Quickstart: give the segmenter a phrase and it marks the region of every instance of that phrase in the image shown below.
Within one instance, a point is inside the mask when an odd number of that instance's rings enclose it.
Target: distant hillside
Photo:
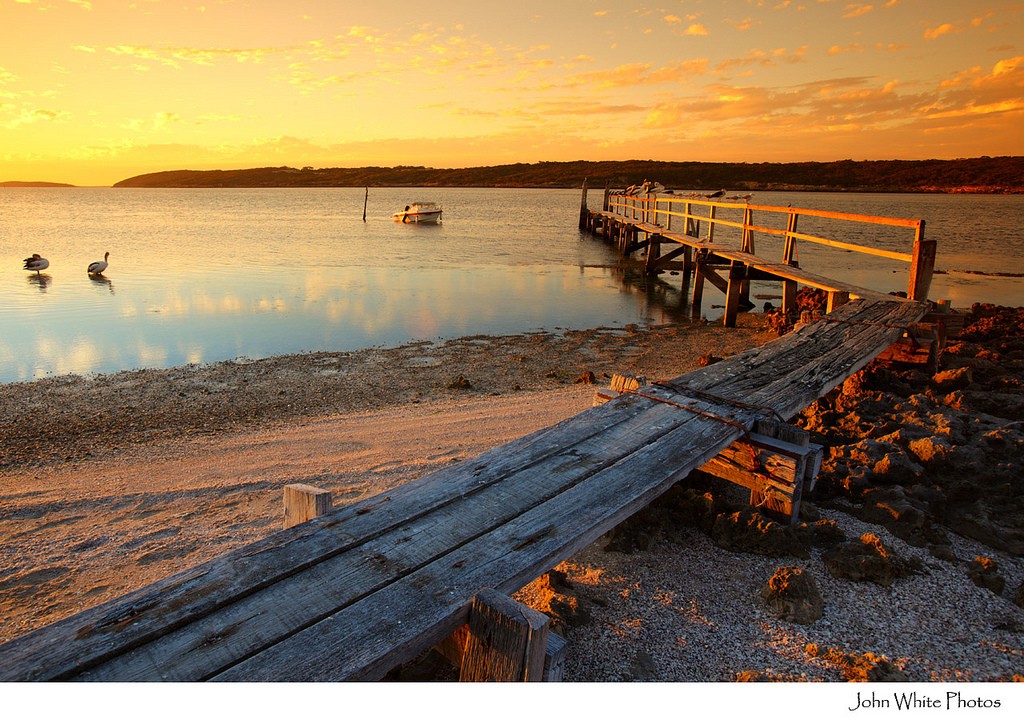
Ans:
[[[4,182],[0,182],[0,187],[8,187],[12,188],[25,187],[76,187],[73,185],[61,183],[29,181],[8,181]]]
[[[674,189],[787,190],[858,191],[869,192],[1024,193],[1024,156],[985,157],[969,159],[905,161],[852,161],[784,163],[728,163],[644,161],[570,162],[548,162],[454,169],[440,169],[417,166],[299,169],[286,167],[201,171],[179,170],[140,175],[116,183],[113,187],[157,188],[358,187],[463,187],[556,188],[579,187],[586,177],[591,187],[602,187],[606,181],[613,187],[625,187],[650,178]]]

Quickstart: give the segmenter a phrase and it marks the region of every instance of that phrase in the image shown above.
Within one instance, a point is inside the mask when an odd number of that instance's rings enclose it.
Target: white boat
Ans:
[[[440,221],[442,214],[442,209],[438,204],[430,202],[415,202],[406,206],[404,210],[393,214],[393,219],[396,222],[409,223],[436,223]]]

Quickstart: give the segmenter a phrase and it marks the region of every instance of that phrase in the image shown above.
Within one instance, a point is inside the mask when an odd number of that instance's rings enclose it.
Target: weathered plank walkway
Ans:
[[[0,681],[328,681],[375,679],[445,639],[466,622],[471,602],[486,588],[512,593],[595,540],[742,437],[761,419],[789,419],[885,350],[927,311],[925,303],[861,298],[774,342],[680,377],[626,394],[556,425],[354,505],[346,506],[0,646]]]

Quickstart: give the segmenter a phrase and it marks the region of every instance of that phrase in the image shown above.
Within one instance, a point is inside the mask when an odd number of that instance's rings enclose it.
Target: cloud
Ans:
[[[827,52],[828,55],[832,56],[841,54],[845,52],[864,52],[864,47],[858,43],[853,42],[845,46],[834,45],[829,48]]]
[[[5,128],[12,129],[25,125],[49,122],[62,122],[67,121],[71,117],[69,113],[62,111],[58,111],[46,109],[35,109],[31,110],[24,110],[15,117],[5,123]]]
[[[770,52],[755,48],[751,49],[746,56],[738,58],[732,58],[719,62],[713,69],[717,72],[732,71],[736,69],[756,65],[767,67],[775,66],[781,63],[789,64],[803,62],[809,46],[805,45],[791,52],[786,48],[778,48]]]
[[[924,35],[925,39],[931,40],[936,39],[946,34],[953,32],[959,32],[955,26],[951,23],[945,23],[935,28],[929,28],[925,30]]]
[[[248,62],[261,63],[265,57],[296,49],[296,47],[282,48],[253,48],[243,49],[221,48],[200,48],[178,47],[159,48],[129,45],[106,46],[106,51],[117,56],[131,57],[153,62],[176,69],[181,68],[183,63],[202,65],[212,65],[219,60],[229,59],[242,63]]]
[[[685,35],[698,36],[707,36],[709,33],[705,26],[699,23],[695,23],[688,26],[686,30],[682,33]]]
[[[571,87],[591,85],[601,88],[619,88],[672,83],[684,83],[707,73],[709,63],[706,58],[697,58],[670,65],[656,67],[650,63],[636,63],[621,65],[613,69],[587,72],[571,76],[566,79],[566,84]]]
[[[875,8],[871,5],[867,5],[856,3],[846,5],[846,12],[841,16],[845,19],[857,17],[870,12]]]

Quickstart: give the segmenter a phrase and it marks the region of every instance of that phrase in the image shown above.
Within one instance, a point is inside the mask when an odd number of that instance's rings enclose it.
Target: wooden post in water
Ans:
[[[583,178],[579,223],[579,227],[581,230],[586,229],[589,210],[588,211],[587,196],[587,178]]]
[[[926,241],[924,237],[925,220],[920,220],[916,230],[912,256],[908,293],[908,297],[912,300],[926,300],[932,278],[936,253],[936,240]]]
[[[368,185],[365,190],[364,201],[363,218],[363,222],[366,222],[366,217],[368,197]]]
[[[289,528],[325,514],[332,509],[332,500],[330,491],[321,489],[305,484],[291,484],[284,487],[284,529]]]
[[[691,317],[695,320],[699,319],[701,315],[703,290],[705,278],[705,273],[708,254],[708,250],[698,250],[696,254],[693,280],[694,284],[691,305]]]
[[[603,196],[602,211],[607,212],[609,208],[610,186],[610,181],[606,180],[605,183]]]

